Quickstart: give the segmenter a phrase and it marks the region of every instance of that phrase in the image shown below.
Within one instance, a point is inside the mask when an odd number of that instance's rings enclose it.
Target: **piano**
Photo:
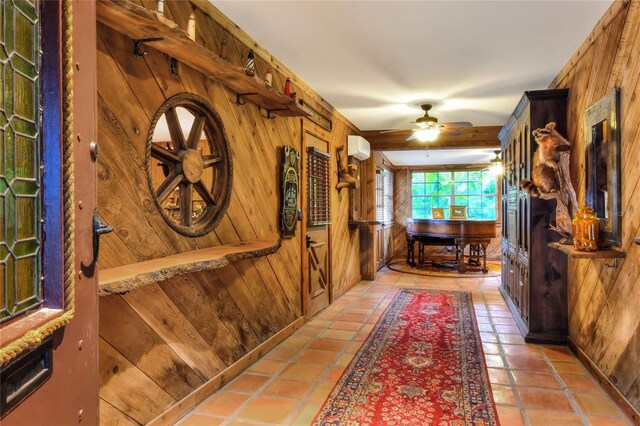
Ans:
[[[452,247],[455,257],[441,264],[445,266],[450,266],[457,269],[460,274],[469,271],[481,271],[485,274],[489,272],[486,266],[486,249],[492,238],[496,238],[496,220],[458,220],[436,219],[407,219],[406,235],[408,247],[407,263],[416,267],[414,256],[414,246],[418,241],[418,263],[422,265],[428,262],[435,263],[434,260],[424,259],[424,246],[435,245]]]

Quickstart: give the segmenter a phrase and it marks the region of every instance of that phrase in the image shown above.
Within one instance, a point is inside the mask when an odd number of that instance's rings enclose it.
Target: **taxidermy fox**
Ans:
[[[520,183],[520,187],[532,196],[536,198],[545,193],[552,193],[556,192],[560,189],[557,174],[558,163],[560,159],[560,152],[571,150],[571,144],[555,130],[556,123],[550,122],[542,129],[537,129],[532,132],[538,145],[536,152],[535,150],[532,172],[532,180],[525,179],[521,179]]]

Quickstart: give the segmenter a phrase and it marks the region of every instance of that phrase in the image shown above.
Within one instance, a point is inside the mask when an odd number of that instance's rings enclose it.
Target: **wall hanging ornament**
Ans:
[[[586,204],[593,208],[600,221],[599,233],[601,246],[616,245],[620,246],[622,242],[621,177],[621,146],[620,89],[615,89],[595,103],[585,111],[584,129],[586,142],[586,157],[585,161],[586,177]]]
[[[342,188],[346,188],[357,189],[359,185],[359,177],[355,177],[351,175],[351,171],[357,171],[357,165],[349,164],[347,156],[345,151],[346,151],[344,146],[339,146],[341,147],[336,148],[336,153],[338,164],[338,182],[335,189],[341,190]]]
[[[298,209],[297,202],[299,189],[300,159],[300,152],[295,148],[291,146],[284,146],[281,150],[281,162],[282,166],[281,187],[281,198],[280,227],[282,238],[290,238],[294,236],[298,219]]]
[[[557,203],[556,208],[556,224],[550,224],[550,228],[562,235],[561,244],[572,244],[572,237],[573,233],[572,218],[576,215],[577,207],[577,198],[571,181],[569,167],[572,144],[556,131],[556,123],[551,122],[541,129],[537,129],[532,132],[538,145],[534,155],[532,174],[532,180],[521,179],[520,187],[532,197],[547,200],[555,199]]]
[[[221,219],[230,203],[233,171],[230,151],[222,122],[206,99],[192,93],[180,93],[168,99],[159,109],[152,120],[147,141],[147,156],[146,161],[148,181],[152,196],[165,222],[178,233],[192,237],[204,235],[214,229]]]

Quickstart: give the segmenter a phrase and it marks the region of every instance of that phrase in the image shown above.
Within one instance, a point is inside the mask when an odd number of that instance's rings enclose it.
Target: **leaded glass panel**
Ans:
[[[0,4],[0,75],[2,79],[2,98],[0,106],[0,130],[2,143],[0,153],[0,321],[4,321],[40,304],[42,300],[41,278],[41,207],[40,110],[39,68],[40,64],[40,40],[38,16],[38,3],[21,0],[3,0]]]

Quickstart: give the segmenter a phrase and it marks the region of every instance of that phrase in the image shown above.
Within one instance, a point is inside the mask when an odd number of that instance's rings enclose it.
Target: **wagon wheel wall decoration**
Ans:
[[[206,100],[194,94],[184,93],[171,97],[160,107],[152,121],[147,142],[147,155],[146,162],[149,185],[156,204],[165,221],[176,231],[186,236],[201,236],[209,232],[217,225],[228,206],[231,192],[232,172],[232,162],[227,140],[221,120]]]

